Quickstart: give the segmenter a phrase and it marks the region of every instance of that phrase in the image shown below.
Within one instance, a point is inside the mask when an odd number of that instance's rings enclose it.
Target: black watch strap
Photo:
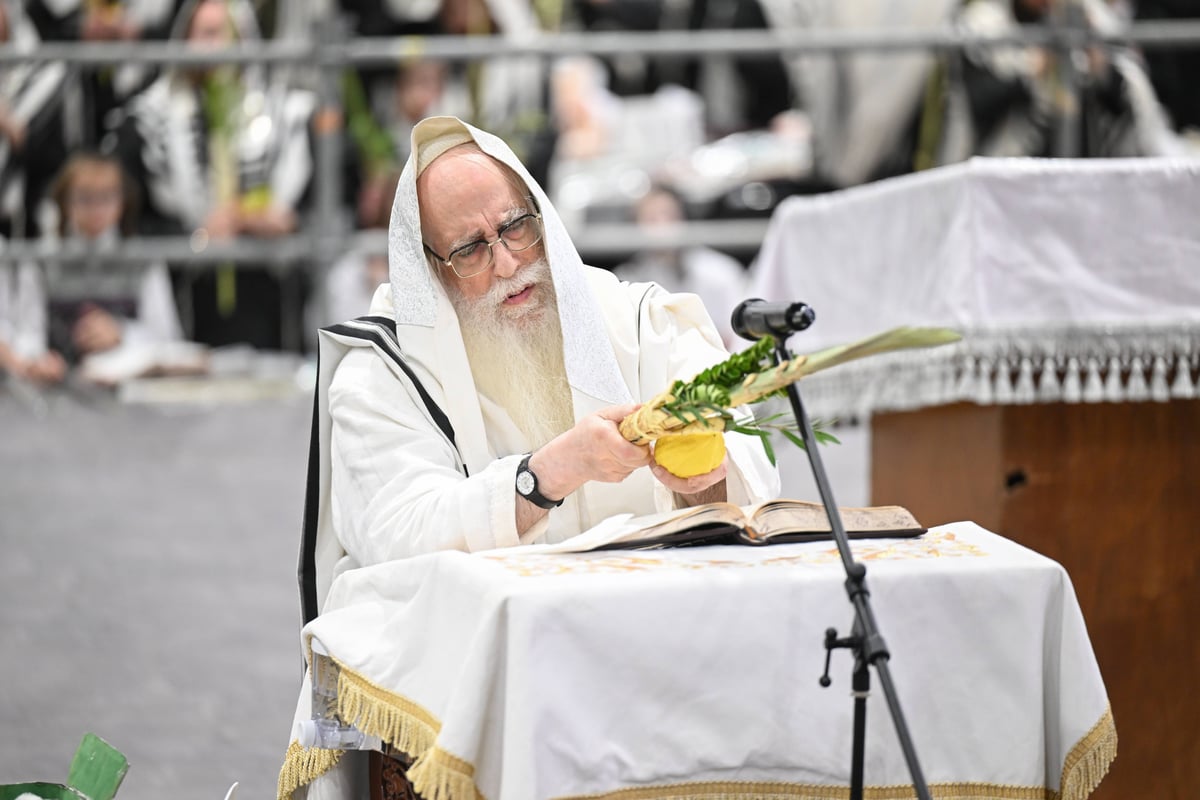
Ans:
[[[541,494],[538,488],[537,477],[529,467],[529,463],[532,453],[525,455],[517,468],[516,477],[516,489],[517,493],[539,507],[547,510],[562,506],[563,498],[556,501],[550,500]]]

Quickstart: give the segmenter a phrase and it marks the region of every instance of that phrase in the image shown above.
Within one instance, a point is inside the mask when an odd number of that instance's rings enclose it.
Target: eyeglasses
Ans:
[[[443,264],[450,266],[456,275],[462,279],[469,278],[481,273],[489,268],[494,261],[493,248],[497,243],[502,243],[512,254],[524,251],[541,241],[543,234],[540,213],[526,213],[497,228],[498,237],[491,242],[481,239],[459,247],[443,258],[426,245],[426,249]]]

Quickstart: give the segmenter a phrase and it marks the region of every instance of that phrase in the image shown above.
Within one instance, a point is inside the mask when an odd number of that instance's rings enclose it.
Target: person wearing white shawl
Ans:
[[[712,473],[683,481],[651,466],[650,452],[623,439],[616,428],[621,418],[680,378],[687,378],[728,356],[712,323],[696,295],[669,293],[653,283],[624,284],[609,272],[585,266],[546,195],[502,140],[452,117],[432,117],[414,127],[412,152],[396,191],[389,232],[389,284],[378,288],[369,313],[393,318],[404,361],[451,423],[454,442],[440,431],[404,370],[363,339],[322,330],[317,405],[320,462],[315,563],[318,612],[334,578],[346,570],[444,549],[478,551],[527,543],[562,541],[619,512],[648,513],[714,498],[745,504],[776,497],[780,480],[756,438],[727,434],[727,460]],[[471,245],[491,248],[492,261],[482,273],[463,281],[443,260]],[[509,249],[514,222],[530,212],[540,215],[540,241],[516,253]],[[553,508],[541,508],[516,492],[517,474],[527,454],[540,491]],[[352,759],[312,783],[307,796],[337,796]],[[307,679],[296,714],[299,721],[311,716]]]
[[[646,513],[714,498],[749,504],[775,495],[779,480],[756,439],[729,434],[729,459],[711,474],[682,481],[651,464],[650,451],[621,438],[616,424],[639,403],[728,356],[703,306],[695,295],[672,295],[652,284],[625,284],[603,270],[585,267],[548,199],[503,141],[451,117],[433,117],[414,128],[413,151],[397,189],[389,231],[389,285],[377,291],[370,313],[394,317],[403,356],[449,419],[456,434],[457,451],[424,414],[407,381],[368,348],[348,353],[335,370],[329,389],[332,527],[351,567],[443,549],[480,550],[532,542],[559,542],[619,512]],[[491,266],[472,278],[460,279],[442,259],[481,239],[490,244]],[[543,237],[529,249],[514,253],[497,239],[502,228],[528,213],[539,213]],[[527,453],[542,496],[562,504],[548,511],[514,491],[518,465]]]

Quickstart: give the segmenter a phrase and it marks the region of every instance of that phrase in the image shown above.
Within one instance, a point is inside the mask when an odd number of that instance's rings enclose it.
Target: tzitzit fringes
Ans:
[[[1083,800],[1096,788],[1107,773],[1117,754],[1118,738],[1110,707],[1108,707],[1097,723],[1072,749],[1064,761],[1059,797],[1063,800]]]
[[[465,800],[469,798],[484,799],[475,784],[473,765],[435,747],[422,754],[410,768],[407,773],[414,790],[423,800]]]
[[[341,758],[343,751],[318,748],[304,748],[296,741],[292,741],[287,749],[284,762],[279,775],[277,792],[278,800],[289,800],[295,791],[332,769]]]
[[[375,685],[339,663],[337,698],[339,716],[365,734],[377,737],[403,752],[418,757],[433,747],[440,725],[435,717],[419,705]]]

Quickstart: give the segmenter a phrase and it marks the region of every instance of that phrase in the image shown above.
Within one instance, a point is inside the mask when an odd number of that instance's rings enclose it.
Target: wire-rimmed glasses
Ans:
[[[540,214],[533,212],[521,215],[497,228],[498,237],[491,242],[481,239],[456,248],[444,259],[425,244],[426,249],[443,264],[449,266],[460,279],[470,278],[481,273],[489,268],[494,261],[493,248],[497,243],[502,243],[512,254],[524,251],[541,241],[543,233]]]

